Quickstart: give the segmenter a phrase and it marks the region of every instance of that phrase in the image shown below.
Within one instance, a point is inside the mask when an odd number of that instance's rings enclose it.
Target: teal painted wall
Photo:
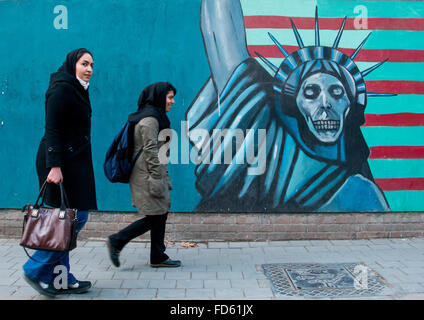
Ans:
[[[139,94],[144,87],[155,81],[169,81],[177,87],[178,93],[170,118],[178,133],[186,110],[201,84],[208,78],[208,67],[199,26],[200,0],[164,0],[144,1],[122,0],[78,0],[66,1],[0,1],[0,208],[18,208],[30,201],[35,201],[38,185],[35,168],[35,158],[38,145],[44,131],[44,95],[47,88],[50,74],[58,69],[69,51],[84,46],[93,52],[95,65],[94,73],[90,83],[90,96],[93,110],[92,123],[93,155],[99,210],[133,211],[128,185],[109,183],[104,176],[102,165],[106,151],[114,136],[126,120],[129,113],[136,111]],[[197,201],[194,186],[193,164],[178,165],[178,171],[171,164],[170,173],[175,187],[172,192],[173,202],[172,211],[190,211]],[[52,11],[60,3],[68,8],[68,30],[56,30],[53,23],[57,15]]]
[[[50,74],[58,69],[68,52],[76,48],[85,47],[93,52],[95,65],[94,74],[90,83],[90,95],[93,109],[92,126],[93,155],[99,210],[133,211],[128,185],[109,183],[104,176],[102,167],[105,153],[111,141],[130,113],[136,110],[137,97],[145,86],[155,81],[169,81],[177,87],[176,103],[170,115],[172,125],[184,143],[188,144],[185,135],[181,133],[181,123],[188,108],[209,76],[210,72],[200,29],[200,0],[14,0],[0,2],[0,208],[18,208],[35,199],[38,189],[35,167],[36,151],[44,130],[44,95],[47,88]],[[375,30],[364,48],[378,50],[407,50],[408,61],[391,60],[368,77],[372,81],[397,81],[401,86],[407,81],[414,82],[414,88],[402,87],[399,95],[390,100],[369,98],[366,113],[376,115],[394,115],[407,112],[423,117],[424,5],[424,1],[388,1],[304,0],[294,2],[290,0],[241,0],[244,16],[270,15],[292,17],[295,21],[300,17],[312,18],[317,4],[320,18],[356,18],[355,6],[366,5],[368,18],[417,19],[418,30]],[[362,131],[370,147],[391,146],[424,146],[424,130],[422,124],[412,126],[392,125],[364,127]],[[195,188],[194,164],[174,164],[169,166],[173,183],[171,211],[190,212],[201,199]],[[419,157],[411,159],[370,159],[369,164],[376,180],[417,178],[424,182],[424,159]],[[423,187],[410,190],[385,190],[385,195],[393,211],[423,211]],[[296,46],[296,41],[290,28],[254,28],[246,29],[248,46],[273,44],[266,34],[269,30],[285,45]],[[345,30],[341,44],[345,48],[356,48],[370,30]],[[55,29],[54,20],[58,16],[53,9],[58,5],[65,5],[68,11],[68,29]],[[328,46],[334,40],[337,30],[321,28],[321,40]],[[386,58],[383,54],[377,61],[357,61],[361,71]],[[299,29],[306,44],[313,41],[313,30]],[[269,60],[278,66],[282,58],[268,56]]]

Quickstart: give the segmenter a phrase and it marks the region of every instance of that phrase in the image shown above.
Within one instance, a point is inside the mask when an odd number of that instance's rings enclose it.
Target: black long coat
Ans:
[[[91,116],[92,112],[88,92],[81,85],[76,78],[64,72],[57,72],[51,75],[50,83],[52,84],[46,94],[45,113],[46,111],[45,134],[40,143],[37,155],[36,164],[40,187],[46,179],[52,167],[61,167],[63,178],[63,183],[69,202],[70,207],[80,210],[97,210],[94,174],[92,162],[91,141]],[[55,207],[60,206],[60,188],[51,182],[46,189],[45,203]]]

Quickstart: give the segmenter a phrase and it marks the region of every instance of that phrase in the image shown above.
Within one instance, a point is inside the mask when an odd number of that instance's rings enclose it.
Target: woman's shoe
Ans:
[[[110,259],[112,263],[115,267],[119,267],[120,265],[119,257],[120,253],[120,250],[119,250],[114,246],[110,237],[109,236],[106,242]]]
[[[58,290],[54,288],[54,286],[53,285],[44,283],[40,281],[36,281],[31,279],[25,274],[23,274],[23,279],[34,289],[39,293],[42,295],[44,295],[52,298],[59,294]]]
[[[162,262],[163,263],[155,264],[150,264],[152,268],[153,267],[180,267],[181,265],[181,261],[179,260],[172,260],[168,258],[168,259]]]
[[[68,285],[68,288],[66,289],[61,289],[57,290],[58,293],[56,294],[79,294],[86,293],[90,289],[92,285],[90,281],[77,281],[76,283]]]

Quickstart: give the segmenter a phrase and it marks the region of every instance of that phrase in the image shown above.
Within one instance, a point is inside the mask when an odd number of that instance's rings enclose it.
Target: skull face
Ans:
[[[301,86],[296,98],[296,102],[299,109],[305,119],[309,129],[318,140],[324,143],[335,143],[338,139],[343,129],[345,119],[350,109],[350,102],[343,85],[336,77],[325,73],[317,73],[305,79]]]

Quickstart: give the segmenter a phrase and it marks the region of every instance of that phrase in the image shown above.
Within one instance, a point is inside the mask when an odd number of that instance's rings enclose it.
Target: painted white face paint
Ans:
[[[335,77],[331,75],[323,73],[317,73],[304,80],[296,98],[296,102],[299,109],[305,119],[309,129],[320,142],[327,143],[334,143],[338,140],[343,129],[345,119],[350,109],[350,102],[342,83]]]

